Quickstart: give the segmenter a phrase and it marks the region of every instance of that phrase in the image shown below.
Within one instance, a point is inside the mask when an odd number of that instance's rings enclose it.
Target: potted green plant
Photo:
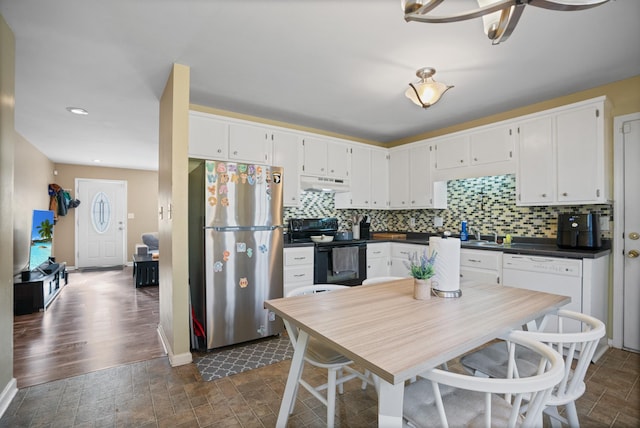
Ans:
[[[435,252],[429,257],[426,248],[420,256],[417,252],[408,255],[408,260],[404,263],[409,270],[411,275],[415,279],[414,290],[414,299],[422,300],[430,298],[431,292],[431,279],[435,274],[435,261],[437,256],[437,252]]]

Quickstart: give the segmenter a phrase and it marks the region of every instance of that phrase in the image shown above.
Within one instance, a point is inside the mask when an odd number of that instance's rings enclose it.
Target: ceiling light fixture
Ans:
[[[587,9],[599,6],[610,0],[476,0],[479,7],[468,11],[444,16],[426,15],[445,0],[401,0],[401,5],[404,12],[406,21],[412,21],[434,23],[441,23],[454,22],[482,17],[485,33],[494,45],[506,41],[514,30],[523,12],[525,6],[529,5],[551,10],[562,11],[574,11]]]
[[[426,67],[417,70],[416,74],[420,79],[420,81],[413,83],[409,83],[410,88],[406,90],[405,95],[416,104],[424,108],[427,108],[436,103],[447,90],[453,87],[440,82],[436,82],[432,77],[435,73],[435,68]]]
[[[88,115],[88,111],[82,108],[76,107],[67,107],[66,110],[74,114],[79,115]]]

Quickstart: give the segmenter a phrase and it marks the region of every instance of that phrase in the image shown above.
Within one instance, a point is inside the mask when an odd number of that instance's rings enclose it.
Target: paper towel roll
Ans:
[[[437,252],[435,263],[435,274],[432,278],[433,289],[441,291],[456,291],[460,290],[460,239],[456,238],[448,238],[444,239],[440,237],[429,237],[429,256]]]

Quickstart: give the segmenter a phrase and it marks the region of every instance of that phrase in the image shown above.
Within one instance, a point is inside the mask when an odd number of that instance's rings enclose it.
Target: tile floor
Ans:
[[[202,381],[195,364],[171,368],[166,357],[117,367],[22,389],[18,393],[0,421],[1,427],[274,427],[289,366],[289,360],[210,382]],[[586,392],[577,405],[582,427],[640,427],[640,355],[611,349],[589,369]],[[337,399],[337,427],[376,427],[377,398],[371,386],[364,392],[359,387],[360,383],[354,380],[345,385],[345,394]],[[325,427],[325,407],[302,388],[295,411],[289,422],[290,427]],[[314,368],[305,370],[304,377],[311,381],[321,380],[326,372]],[[449,367],[455,369],[455,363]]]

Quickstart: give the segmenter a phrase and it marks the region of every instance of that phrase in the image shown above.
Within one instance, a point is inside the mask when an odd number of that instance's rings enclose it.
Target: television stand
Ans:
[[[53,301],[68,282],[68,278],[66,268],[66,263],[58,263],[49,265],[46,269],[39,269],[29,272],[29,279],[23,280],[21,274],[14,276],[14,315],[19,315],[28,314],[39,311],[44,311]]]

